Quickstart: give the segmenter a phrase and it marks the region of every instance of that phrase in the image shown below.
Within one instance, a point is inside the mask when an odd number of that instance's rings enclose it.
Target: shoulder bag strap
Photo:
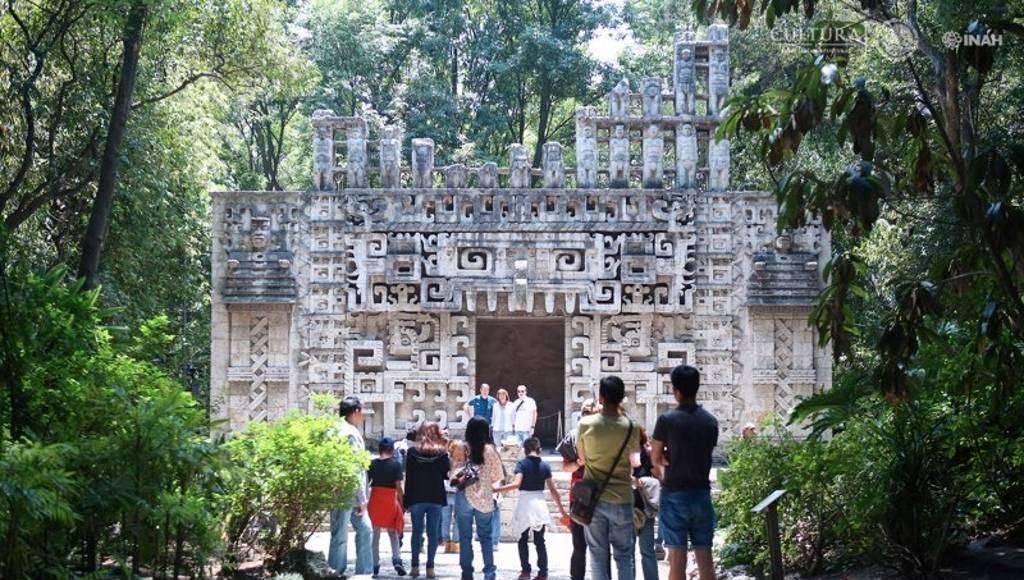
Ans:
[[[615,460],[613,463],[599,489],[598,496],[602,495],[610,481],[618,464],[622,457],[624,450],[631,438],[634,426],[632,420],[629,419],[629,425],[626,436],[619,450]]]

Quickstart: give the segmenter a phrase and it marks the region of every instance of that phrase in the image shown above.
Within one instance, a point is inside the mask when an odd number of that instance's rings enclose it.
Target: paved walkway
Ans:
[[[549,579],[554,580],[569,580],[569,562],[572,549],[571,535],[564,533],[550,533],[546,538],[549,557]],[[517,544],[513,542],[502,542],[496,552],[497,580],[515,580],[520,572]],[[445,554],[442,546],[438,551],[435,562],[438,578],[457,579],[461,577],[458,554]],[[382,538],[381,571],[379,578],[390,580],[398,578],[390,565],[390,547],[383,549],[388,545],[385,538]],[[307,545],[308,549],[322,552],[326,554],[329,541],[329,532],[315,533]],[[478,544],[474,542],[474,564],[477,578],[482,578],[482,561]],[[355,561],[354,544],[354,537],[350,534],[349,543],[349,573],[353,572],[353,566]],[[408,570],[410,564],[409,537],[403,545],[402,559]],[[666,562],[660,562],[660,578],[668,578],[668,570]],[[639,565],[639,552],[636,556],[636,580],[643,580]],[[531,544],[531,562],[534,566],[535,574],[535,553]],[[355,576],[354,578],[369,578],[365,576]],[[588,570],[587,577],[591,576]]]

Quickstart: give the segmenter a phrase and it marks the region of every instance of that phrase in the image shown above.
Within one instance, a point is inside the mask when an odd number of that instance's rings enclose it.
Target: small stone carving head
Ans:
[[[615,93],[620,94],[629,93],[629,84],[627,79],[623,78],[617,84],[613,90]]]
[[[269,217],[257,216],[252,216],[251,221],[249,235],[249,241],[253,250],[260,251],[265,249],[269,246],[271,233],[270,231],[271,221]]]
[[[525,146],[520,144],[515,144],[511,146],[511,166],[516,169],[520,169],[529,168],[529,163],[527,150]]]
[[[793,248],[794,242],[792,234],[787,231],[776,237],[774,244],[777,250],[782,253],[789,253]]]
[[[543,148],[544,158],[546,162],[562,162],[562,146],[556,142],[549,142],[544,144]]]
[[[624,138],[625,136],[625,129],[623,125],[617,125],[615,129],[614,136],[616,138]]]
[[[680,48],[679,55],[679,59],[685,63],[693,60],[693,51],[689,48]]]
[[[645,78],[644,94],[649,98],[653,99],[661,95],[661,79],[657,78]]]
[[[658,126],[654,124],[650,124],[645,130],[644,134],[645,138],[652,139],[656,139],[660,137],[660,131]]]
[[[695,130],[692,124],[686,124],[682,126],[681,132],[683,136],[688,138],[695,136]]]
[[[707,36],[709,40],[717,42],[728,41],[729,31],[728,26],[724,24],[715,24],[708,27]]]

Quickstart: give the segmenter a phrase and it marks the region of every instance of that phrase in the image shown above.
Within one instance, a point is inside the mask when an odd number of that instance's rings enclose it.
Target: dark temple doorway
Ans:
[[[546,448],[556,445],[565,419],[562,415],[565,407],[565,323],[562,318],[532,318],[503,319],[477,318],[476,347],[476,384],[489,383],[493,397],[499,388],[507,389],[514,404],[517,384],[527,385],[529,394],[536,400],[538,407],[537,435]]]

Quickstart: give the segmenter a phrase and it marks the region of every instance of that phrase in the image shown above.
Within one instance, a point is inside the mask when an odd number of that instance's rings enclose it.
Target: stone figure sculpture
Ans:
[[[664,144],[659,127],[655,124],[651,124],[645,130],[643,141],[643,187],[653,189],[662,188],[664,171],[663,165],[664,153]]]
[[[468,184],[468,171],[465,165],[460,163],[457,163],[444,168],[445,186],[447,188],[465,188]]]
[[[662,82],[660,78],[654,77],[644,78],[642,92],[642,109],[644,117],[656,117],[660,115],[662,100]]]
[[[565,184],[565,174],[563,162],[563,149],[560,143],[556,142],[548,142],[543,145],[543,179],[544,187],[549,188],[563,188]]]
[[[323,123],[325,117],[334,116],[330,110],[317,110],[313,115],[314,136],[313,143],[313,177],[314,189],[321,191],[330,191],[335,188],[333,175],[334,165],[334,153],[333,128]]]
[[[401,140],[400,134],[398,128],[393,126],[388,126],[383,128],[380,144],[381,183],[383,188],[395,188],[400,187],[400,178]]]
[[[623,125],[616,125],[613,135],[609,141],[610,159],[609,174],[610,188],[629,188],[630,166],[629,137]]]
[[[510,188],[529,188],[531,184],[531,166],[527,149],[523,144],[513,144],[510,149],[509,184]]]
[[[628,80],[623,78],[612,90],[609,94],[609,113],[612,118],[624,118],[629,115],[630,99],[630,92]]]
[[[712,137],[712,142],[709,147],[709,189],[713,191],[725,191],[729,188],[730,143],[728,139],[721,139],[715,143]]]
[[[412,179],[413,183],[413,187],[422,188],[433,188],[434,151],[434,140],[427,138],[418,138],[412,140],[411,144],[412,152],[412,158],[411,163],[413,170]]]
[[[692,32],[685,32],[676,40],[675,49],[675,73],[674,78],[675,110],[677,115],[695,113],[696,84],[695,49],[694,36]]]
[[[597,184],[598,157],[597,153],[596,126],[594,119],[596,112],[595,107],[587,106],[576,110],[576,184],[578,188],[594,188]]]
[[[716,115],[724,109],[729,89],[729,73],[728,28],[724,25],[712,25],[708,31],[708,37],[713,43],[709,48],[709,113]]]
[[[348,128],[347,133],[347,156],[346,171],[347,187],[354,188],[366,188],[368,184],[368,171],[367,138],[366,126],[364,122],[359,122]]]
[[[496,162],[485,162],[477,171],[477,186],[480,188],[496,188],[498,185],[498,168]]]
[[[696,175],[698,156],[697,136],[694,126],[690,124],[684,124],[676,130],[676,189],[683,189],[696,187]]]

